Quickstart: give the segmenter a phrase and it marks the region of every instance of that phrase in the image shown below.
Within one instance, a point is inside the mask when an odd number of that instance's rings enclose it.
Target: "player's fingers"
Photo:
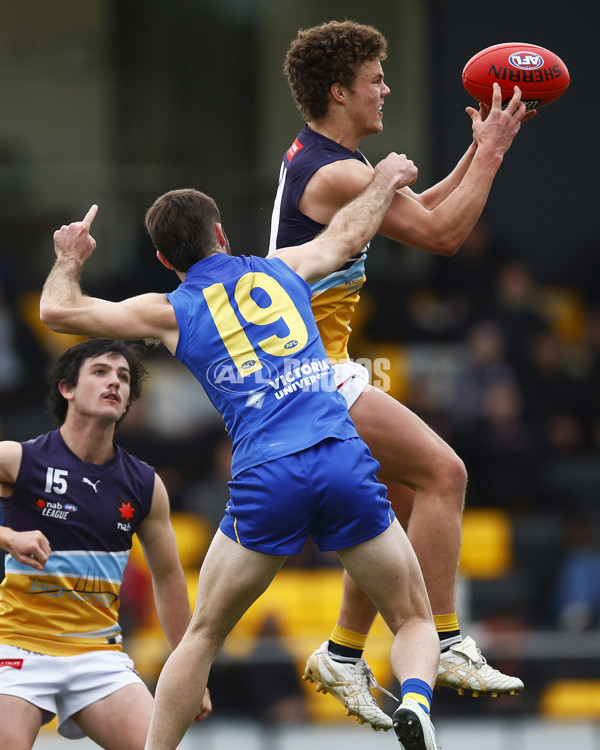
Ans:
[[[409,169],[410,182],[407,184],[411,185],[415,183],[418,177],[418,169],[412,160],[408,160],[407,165]]]
[[[494,81],[492,89],[492,104],[491,109],[500,109],[502,101],[502,94],[500,85]]]
[[[526,106],[524,102],[520,102],[518,106],[514,107],[513,105],[512,110],[509,106],[509,111],[511,115],[515,117],[518,116],[518,120],[523,120],[526,114]]]
[[[43,564],[39,561],[33,553],[24,553],[14,556],[20,562],[36,569],[40,570],[43,568]]]
[[[47,556],[40,550],[36,550],[31,553],[30,557],[37,563],[36,566],[43,567],[43,566],[47,560]]]
[[[485,120],[488,116],[490,112],[490,105],[484,102],[479,102],[479,112],[481,116],[482,120]]]
[[[95,204],[93,204],[86,214],[82,222],[82,223],[88,227],[90,227],[96,215],[99,207]]]
[[[522,103],[521,98],[522,93],[520,88],[517,86],[515,86],[513,95],[507,107],[508,111],[512,115],[516,114],[519,110]]]

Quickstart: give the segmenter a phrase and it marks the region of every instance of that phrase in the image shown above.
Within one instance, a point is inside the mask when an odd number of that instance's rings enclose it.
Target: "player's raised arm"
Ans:
[[[93,252],[96,246],[96,242],[90,233],[92,223],[98,211],[98,206],[94,203],[88,211],[82,221],[72,223],[68,225],[64,225],[54,233],[54,237],[55,253],[59,259],[72,259],[82,265]]]
[[[447,256],[453,256],[469,234],[484,208],[496,174],[526,115],[525,106],[521,101],[521,92],[516,86],[510,104],[503,110],[501,90],[495,83],[492,104],[486,117],[483,111],[470,107],[466,109],[472,121],[473,136],[477,147],[471,159],[464,162],[465,169],[459,184],[432,210],[428,210],[424,205],[402,193],[398,193],[378,232],[396,241],[432,253]],[[453,187],[454,180],[446,185]]]
[[[177,325],[174,312],[165,295],[152,293],[141,295],[118,302],[113,302],[85,295],[81,288],[80,281],[84,264],[96,248],[96,242],[89,232],[98,209],[94,204],[82,221],[64,225],[54,233],[54,242],[56,261],[44,285],[40,302],[40,318],[43,323],[56,332],[102,337],[113,339],[130,339],[153,338],[161,341],[173,352],[177,342]]]
[[[297,247],[283,248],[272,255],[282,260],[307,281],[311,282],[324,277],[337,269],[349,258],[359,252],[377,231],[385,214],[389,207],[397,189],[414,183],[417,177],[418,171],[413,162],[403,154],[391,153],[375,167],[373,179],[365,189],[353,200],[337,212],[326,229],[313,240]]]
[[[68,225],[64,225],[54,233],[54,245],[56,260],[53,268],[45,282],[40,301],[40,319],[49,327],[60,332],[75,333],[67,327],[66,313],[79,310],[84,302],[80,284],[81,275],[84,264],[96,248],[96,242],[90,232],[92,223],[97,213],[98,206],[93,204],[82,221],[74,222]]]

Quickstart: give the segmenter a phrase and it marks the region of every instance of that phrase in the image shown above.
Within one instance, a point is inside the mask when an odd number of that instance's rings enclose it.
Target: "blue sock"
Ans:
[[[421,705],[428,715],[430,714],[430,709],[433,697],[433,689],[425,682],[416,678],[411,678],[404,681],[401,686],[401,695],[402,701],[408,698],[414,699]]]

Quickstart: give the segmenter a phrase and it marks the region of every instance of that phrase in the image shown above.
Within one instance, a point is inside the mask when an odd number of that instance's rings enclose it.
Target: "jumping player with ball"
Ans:
[[[377,465],[353,426],[343,397],[338,392],[312,312],[308,282],[324,277],[356,253],[373,236],[398,188],[414,182],[418,171],[405,155],[391,154],[376,167],[371,181],[358,198],[340,210],[324,234],[300,247],[281,249],[276,257],[232,256],[214,200],[193,189],[171,191],[158,198],[146,213],[146,225],[160,260],[176,273],[181,283],[172,294],[144,294],[115,303],[83,294],[80,284],[81,270],[97,244],[89,231],[98,206],[93,206],[82,222],[75,222],[54,233],[56,260],[43,288],[40,304],[40,319],[55,331],[117,337],[159,339],[196,377],[223,418],[232,440],[232,479],[225,514],[202,564],[193,619],[176,650],[171,654],[159,678],[145,750],[174,750],[202,706],[210,667],[235,623],[265,590],[289,554],[299,554],[309,534],[321,550],[338,550],[341,561],[373,600],[395,636],[391,652],[392,670],[401,683],[402,702],[394,714],[396,733],[405,750],[436,750],[435,734],[429,713],[439,657],[439,645],[423,577],[415,554],[374,472]]]
[[[367,245],[344,265],[312,287],[312,308],[329,357],[333,363],[339,390],[346,399],[355,426],[381,465],[380,478],[409,488],[393,508],[404,523],[423,572],[441,644],[437,685],[477,694],[517,693],[524,687],[520,679],[502,674],[487,663],[472,638],[461,633],[455,605],[455,591],[461,541],[461,523],[467,479],[466,469],[457,454],[414,413],[386,393],[370,386],[367,369],[350,361],[347,348],[351,319],[363,283]],[[387,55],[387,41],[377,29],[356,23],[334,21],[298,32],[287,53],[284,68],[294,98],[306,123],[283,157],[272,219],[271,250],[312,240],[330,221],[335,212],[359,193],[372,178],[373,169],[358,147],[364,137],[382,132],[385,101],[390,92],[381,66]],[[527,113],[518,87],[513,85],[507,106],[503,110],[501,85],[494,81],[490,103],[465,109],[471,120],[473,141],[452,172],[438,183],[418,194],[410,186],[398,190],[379,228],[379,233],[397,242],[430,253],[450,257],[456,253],[480,217],[499,166],[523,122],[536,112]],[[344,575],[343,601],[332,636],[307,659],[305,677],[338,699],[349,713],[377,728],[391,729],[392,723],[369,692],[374,680],[362,654],[377,609],[348,575]]]

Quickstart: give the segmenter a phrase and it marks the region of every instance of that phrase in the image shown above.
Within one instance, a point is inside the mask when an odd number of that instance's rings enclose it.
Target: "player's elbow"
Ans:
[[[39,310],[41,322],[51,329],[57,318],[57,313],[56,309],[53,305],[42,299],[40,303],[40,310]]]
[[[69,333],[71,332],[67,323],[66,315],[66,311],[53,302],[42,299],[40,303],[40,319],[42,323],[55,332],[64,333]]]
[[[452,225],[445,224],[434,228],[429,234],[424,241],[422,248],[431,253],[445,257],[451,257],[455,255],[464,241],[465,237],[457,231]]]
[[[447,238],[442,237],[438,240],[429,240],[414,244],[417,249],[423,250],[428,253],[445,257],[451,257],[455,255],[461,244],[451,241]]]
[[[443,239],[437,246],[434,252],[438,255],[445,257],[451,257],[455,255],[459,249],[462,243],[458,241],[449,239]]]

